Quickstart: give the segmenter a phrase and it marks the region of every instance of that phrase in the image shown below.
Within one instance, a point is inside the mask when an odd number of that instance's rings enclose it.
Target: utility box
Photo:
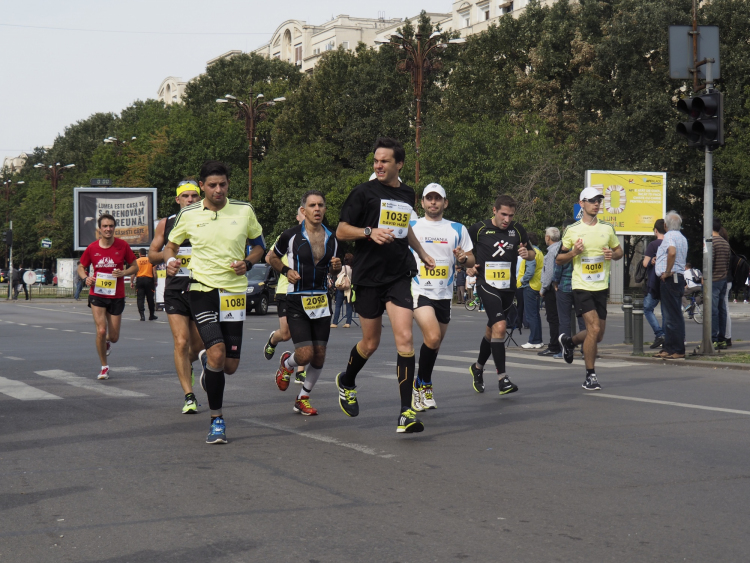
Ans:
[[[71,258],[59,258],[57,261],[57,266],[58,288],[74,288],[74,283],[77,267],[78,260]]]

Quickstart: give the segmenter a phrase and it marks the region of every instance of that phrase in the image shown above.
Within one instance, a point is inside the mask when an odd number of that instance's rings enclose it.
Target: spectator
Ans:
[[[563,266],[556,265],[553,274],[553,285],[555,289],[559,321],[559,334],[566,334],[570,332],[572,337],[571,324],[571,312],[574,311],[572,288],[573,261]],[[585,323],[582,317],[577,317],[577,322],[579,331],[585,330]],[[570,225],[577,221],[568,219],[563,222],[563,232]],[[559,354],[552,356],[557,359],[563,359],[562,349]]]
[[[474,289],[476,282],[476,276],[472,276],[467,274],[465,283],[465,287],[467,299],[474,297]]]
[[[703,284],[702,272],[698,269],[692,267],[691,263],[686,263],[686,267],[684,275],[686,283],[686,287],[683,298],[683,306],[690,309],[688,312],[688,318],[692,319],[694,313],[691,306],[690,300],[688,299],[691,295],[702,292],[703,287],[702,282]]]
[[[666,232],[663,240],[657,251],[655,267],[655,274],[661,279],[660,294],[662,304],[665,339],[662,350],[656,356],[665,359],[685,359],[685,321],[682,313],[681,300],[684,293],[684,275],[688,245],[686,239],[680,232],[682,220],[677,211],[669,211],[664,219]]]
[[[131,277],[131,288],[137,287],[137,305],[141,321],[145,321],[145,313],[144,298],[147,302],[150,313],[149,320],[150,321],[159,319],[155,314],[155,302],[154,298],[155,290],[155,272],[153,266],[147,258],[147,250],[142,247],[139,251],[139,257],[136,261],[138,266],[138,270],[135,277]]]
[[[712,342],[717,349],[726,348],[725,333],[727,321],[727,307],[726,303],[727,285],[730,271],[731,249],[728,242],[720,236],[721,223],[718,219],[714,219],[712,236],[713,242],[712,279]]]
[[[75,275],[74,286],[74,299],[78,302],[82,288],[84,284],[84,280],[77,275]],[[78,261],[76,266],[80,265],[80,261]]]
[[[24,268],[22,266],[20,270],[16,269],[13,270],[14,275],[13,284],[14,295],[13,299],[17,299],[19,293],[21,288],[23,289],[25,296],[25,300],[29,300],[29,296],[28,289],[27,285],[24,279],[24,274],[28,271]]]
[[[455,283],[457,298],[457,304],[463,304],[466,296],[465,292],[466,278],[466,273],[463,267],[457,264],[456,271],[456,283]]]
[[[548,248],[547,253],[544,258],[544,264],[542,272],[540,296],[543,298],[547,321],[549,326],[550,338],[547,348],[543,351],[537,354],[541,356],[554,356],[561,353],[561,347],[559,341],[559,318],[557,306],[556,291],[553,285],[553,277],[555,266],[555,259],[561,246],[559,229],[552,227],[548,227],[545,232],[545,242]]]
[[[727,287],[725,295],[725,307],[727,311],[726,322],[724,332],[724,341],[727,347],[731,347],[732,343],[731,339],[732,335],[732,327],[731,318],[728,312],[729,299],[732,292],[734,279],[733,274],[735,268],[737,264],[736,255],[730,245],[730,269],[727,278]],[[729,243],[729,235],[726,229],[722,226],[718,231],[721,238],[722,238]],[[734,301],[736,304],[736,299]]]
[[[538,246],[538,236],[534,233],[528,233],[529,241],[534,248],[536,258],[532,261],[522,260],[520,266],[518,283],[523,292],[525,317],[529,325],[529,341],[520,347],[527,349],[537,349],[543,347],[540,307],[540,294],[544,255]]]
[[[331,328],[336,328],[338,324],[343,304],[346,303],[346,320],[343,328],[350,328],[351,321],[352,317],[351,288],[352,270],[351,265],[353,258],[352,253],[347,253],[344,258],[342,269],[338,275],[335,282],[336,291],[335,298],[335,311],[331,325]]]
[[[649,243],[644,254],[643,264],[647,271],[646,284],[646,293],[643,304],[644,315],[654,333],[654,341],[650,348],[655,349],[661,347],[664,343],[665,338],[663,329],[659,324],[654,313],[654,309],[660,301],[660,282],[655,274],[655,265],[657,252],[662,242],[666,232],[663,219],[658,219],[654,225],[653,231],[656,239]],[[662,319],[664,318],[664,310],[662,305],[661,311]]]

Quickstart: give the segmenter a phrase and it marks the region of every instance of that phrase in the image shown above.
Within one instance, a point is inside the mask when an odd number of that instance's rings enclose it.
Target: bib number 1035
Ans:
[[[409,204],[402,202],[390,200],[381,200],[381,205],[378,226],[378,228],[385,228],[392,229],[394,238],[405,238],[408,234],[409,223],[412,212],[412,208]]]

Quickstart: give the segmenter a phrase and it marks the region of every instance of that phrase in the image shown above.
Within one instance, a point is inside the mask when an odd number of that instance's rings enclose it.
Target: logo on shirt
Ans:
[[[114,260],[113,259],[109,257],[104,257],[106,258],[101,258],[95,267],[98,268],[116,268],[116,264]]]
[[[492,256],[495,257],[499,255],[504,257],[505,252],[512,249],[513,245],[504,241],[497,241],[493,246],[497,248],[497,249]]]
[[[508,235],[512,237],[512,236],[516,236],[516,231],[514,229],[510,229],[508,232]]]
[[[201,227],[203,227],[209,224],[207,223],[200,223],[195,226],[199,228]]]
[[[237,225],[236,221],[233,220],[230,224],[233,225]]]
[[[231,312],[227,312],[225,318],[225,320],[230,320],[234,319],[234,318]]]
[[[423,242],[429,244],[448,244],[448,240],[444,238],[434,237],[425,237]]]

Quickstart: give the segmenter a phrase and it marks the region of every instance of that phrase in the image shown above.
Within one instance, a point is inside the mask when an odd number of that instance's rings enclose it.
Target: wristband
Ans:
[[[172,261],[180,261],[175,257],[173,256],[168,259],[166,263],[167,267]]]
[[[285,265],[285,266],[282,267],[281,272],[282,275],[286,276],[288,272],[289,272],[291,268],[290,267]]]
[[[465,264],[467,261],[468,259],[465,255],[463,261],[459,260],[457,261],[461,264]]]
[[[252,269],[253,265],[251,261],[249,260],[244,260],[245,265],[248,272]]]

